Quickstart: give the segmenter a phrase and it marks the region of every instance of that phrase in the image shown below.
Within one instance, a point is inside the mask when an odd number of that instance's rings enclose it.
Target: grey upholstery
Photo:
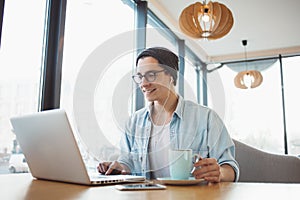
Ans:
[[[239,182],[257,182],[290,183],[300,183],[300,158],[293,156],[272,154],[257,149],[236,140],[233,140],[236,146],[236,159],[239,164],[240,168],[240,175]]]

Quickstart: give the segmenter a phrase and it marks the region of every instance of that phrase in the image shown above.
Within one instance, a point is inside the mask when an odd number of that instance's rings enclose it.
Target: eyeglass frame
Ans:
[[[166,72],[168,70],[164,69],[162,70],[155,71],[157,70],[155,70],[146,72],[144,75],[140,74],[136,74],[132,76],[133,81],[137,84],[143,83],[142,82],[142,78],[145,78],[147,82],[154,82],[157,78],[157,74],[162,72]],[[154,78],[152,79],[154,80],[149,80],[147,76],[149,74],[153,73]],[[140,81],[138,82],[134,79],[137,77],[141,78],[140,79]]]

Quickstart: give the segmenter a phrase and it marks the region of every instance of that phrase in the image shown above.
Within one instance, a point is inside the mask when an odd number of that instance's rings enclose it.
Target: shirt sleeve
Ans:
[[[119,158],[118,157],[118,162],[127,166],[130,170],[132,173],[133,167],[133,163],[130,155],[131,150],[130,139],[128,136],[128,133],[130,125],[131,119],[129,119],[126,124],[125,131],[122,135],[121,137],[120,144],[120,148],[121,152]]]
[[[225,126],[225,125],[221,119],[217,114],[215,111],[211,110],[208,117],[208,139],[209,157],[211,157],[216,158],[218,162],[220,165],[227,164],[231,166],[235,172],[235,181],[238,181],[239,175],[239,167],[237,162],[235,159],[235,146]]]

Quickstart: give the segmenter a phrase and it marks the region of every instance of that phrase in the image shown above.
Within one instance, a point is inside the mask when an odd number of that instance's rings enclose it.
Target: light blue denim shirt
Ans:
[[[228,164],[233,167],[235,174],[235,181],[237,181],[239,176],[239,171],[238,164],[235,159],[235,146],[224,124],[218,115],[213,110],[190,101],[186,100],[179,96],[178,104],[170,123],[170,137],[171,147],[181,149],[191,149],[195,152],[198,152],[203,158],[207,157],[216,158],[219,164]],[[146,178],[150,178],[149,168],[148,147],[151,131],[150,106],[136,111],[131,117],[126,125],[125,132],[122,137],[121,142],[121,154],[118,160],[119,162],[128,166],[132,174],[146,176]]]

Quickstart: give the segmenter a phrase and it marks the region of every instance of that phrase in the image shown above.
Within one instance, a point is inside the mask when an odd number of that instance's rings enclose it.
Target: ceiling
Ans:
[[[171,29],[181,38],[185,40],[186,44],[206,63],[214,63],[240,60],[244,60],[244,48],[241,42],[244,39],[248,40],[247,51],[247,59],[256,58],[277,57],[280,53],[282,56],[289,55],[300,55],[300,26],[298,20],[300,20],[300,0],[218,0],[217,2],[224,4],[231,10],[234,18],[234,23],[230,32],[222,38],[215,40],[195,39],[185,36],[180,32],[178,21],[180,14],[184,8],[198,1],[190,0],[147,0],[149,8]]]

